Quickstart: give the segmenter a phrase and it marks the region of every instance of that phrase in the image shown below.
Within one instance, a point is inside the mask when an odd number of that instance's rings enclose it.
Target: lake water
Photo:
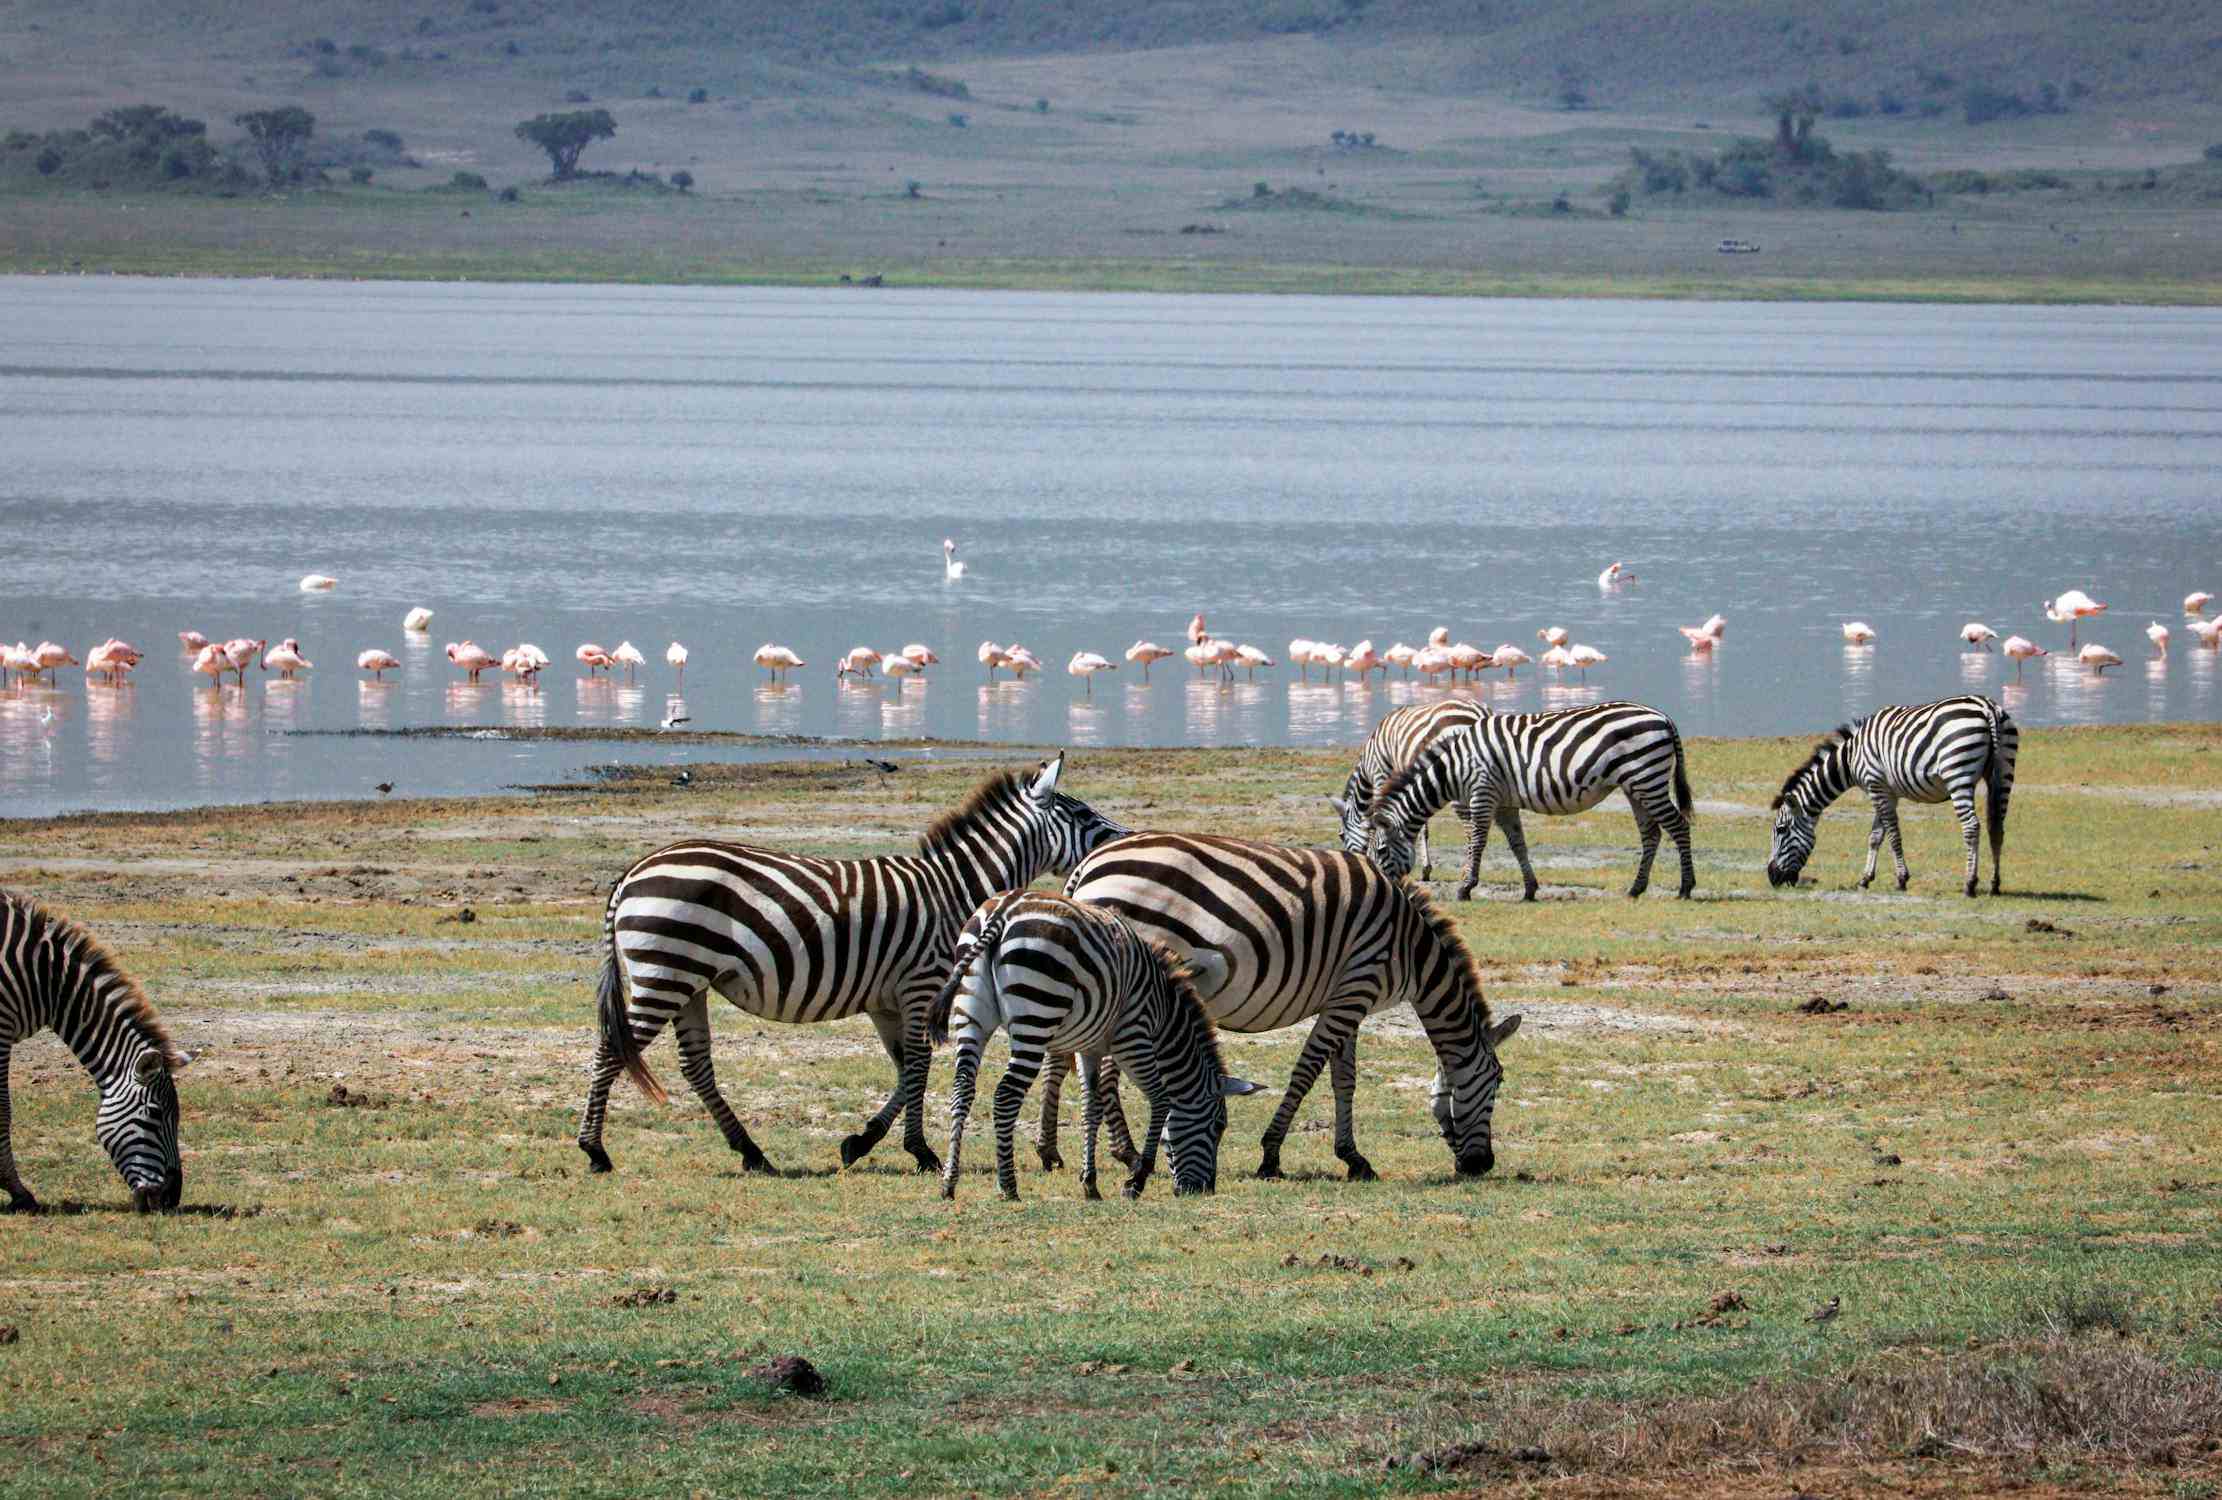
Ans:
[[[286,736],[285,729],[654,725],[676,711],[698,728],[871,740],[920,736],[1065,744],[1356,744],[1384,710],[1430,692],[1416,683],[1200,682],[1178,659],[1082,685],[1061,670],[1076,648],[1118,658],[1140,636],[1178,648],[1189,615],[1280,658],[1290,637],[1420,643],[1434,624],[1486,650],[1559,623],[1612,658],[1584,684],[1526,672],[1477,690],[1497,708],[1526,711],[1620,696],[1659,705],[1692,734],[1812,733],[1881,704],[1987,690],[2029,725],[2212,718],[2218,662],[2182,629],[2181,596],[2222,586],[2222,315],[2214,311],[1211,297],[0,278],[0,633],[85,649],[116,634],[149,653],[131,685],[111,690],[65,668],[58,687],[0,693],[0,809],[12,814],[363,794],[378,780],[421,795],[560,778],[592,762],[797,753],[740,747]],[[2076,586],[2113,605],[2083,630],[2127,661],[2097,680],[2057,656],[2028,670],[1957,649],[1967,619],[2064,647],[2039,602]],[[316,667],[303,681],[211,690],[175,649],[181,630],[299,640]],[[538,690],[461,681],[440,645],[468,637],[495,650],[529,639],[557,660]],[[930,643],[945,662],[906,688],[833,682],[840,651]],[[579,681],[572,648],[630,638],[653,662],[637,684]],[[983,682],[975,646],[1020,640],[1052,668],[1047,680]],[[792,645],[811,665],[773,689],[748,660],[762,641]],[[1730,624],[1720,651],[1693,659],[1675,628],[1720,611]],[[361,682],[353,657],[379,645],[406,661],[386,685]],[[1857,617],[1881,632],[1873,649],[1846,650],[1839,626]],[[2170,659],[2148,663],[2148,618],[2175,630]],[[1617,558],[1639,581],[1607,594],[1593,580]],[[941,538],[956,538],[969,575],[944,580]],[[683,687],[661,658],[674,638],[692,652]],[[428,638],[398,628],[416,604],[437,612]],[[312,570],[341,580],[327,596],[297,591]]]

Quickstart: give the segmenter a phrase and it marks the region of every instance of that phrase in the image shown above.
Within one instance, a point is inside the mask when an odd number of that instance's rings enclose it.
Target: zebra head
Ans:
[[[1786,796],[1778,796],[1774,802],[1775,816],[1771,846],[1766,871],[1771,887],[1794,886],[1815,846],[1817,834],[1817,817]]]
[[[1227,1074],[1209,1012],[1193,987],[1193,973],[1176,953],[1156,946],[1151,986],[1161,986],[1151,1006],[1166,1018],[1160,1043],[1159,1070],[1168,1087],[1168,1116],[1163,1140],[1171,1162],[1175,1196],[1215,1193],[1219,1147],[1228,1125],[1227,1099],[1260,1092],[1262,1086]]]
[[[1208,1080],[1206,1099],[1173,1102],[1166,1131],[1166,1144],[1171,1159],[1175,1196],[1215,1193],[1219,1149],[1229,1121],[1226,1099],[1262,1092],[1262,1085],[1221,1073]]]
[[[1131,831],[1095,811],[1086,802],[1056,790],[1063,762],[1062,752],[1054,759],[1044,763],[1024,791],[1029,808],[1029,819],[1045,842],[1045,870],[1060,876],[1070,873],[1092,850]]]
[[[1396,880],[1410,875],[1416,860],[1416,837],[1411,830],[1384,819],[1376,821],[1366,832],[1366,842],[1356,852],[1366,854],[1382,873]]]
[[[1346,852],[1361,856],[1369,853],[1369,812],[1368,801],[1357,771],[1353,770],[1340,797],[1330,796],[1327,800],[1339,819],[1341,845]]]
[[[1463,1090],[1449,1083],[1440,1069],[1431,1088],[1430,1107],[1447,1142],[1452,1148],[1460,1176],[1485,1176],[1494,1166],[1492,1131],[1493,1108],[1505,1074],[1496,1050],[1518,1030],[1522,1017],[1516,1013],[1493,1025],[1481,1025],[1477,1029],[1481,1038],[1480,1062]],[[1475,1102],[1465,1104],[1463,1096],[1470,1096]]]
[[[180,1104],[172,1073],[191,1059],[187,1056],[173,1065],[158,1049],[142,1050],[131,1067],[119,1070],[102,1091],[96,1118],[96,1136],[131,1192],[138,1212],[176,1209],[182,1196],[183,1174],[179,1149]]]

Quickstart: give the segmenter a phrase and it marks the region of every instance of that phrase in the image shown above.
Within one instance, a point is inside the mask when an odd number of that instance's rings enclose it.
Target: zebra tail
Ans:
[[[990,914],[976,942],[967,950],[960,947],[949,976],[929,1007],[927,1023],[929,1046],[939,1046],[949,1041],[949,1024],[956,992],[975,963],[986,963],[992,960],[1007,922],[1007,914],[1020,892],[1011,892],[1002,897]]]
[[[598,1017],[602,1039],[619,1061],[625,1072],[645,1095],[659,1104],[669,1103],[668,1095],[648,1067],[630,1025],[615,949],[613,944],[606,954],[599,982]]]
[[[1677,808],[1687,820],[1692,817],[1692,796],[1686,773],[1684,746],[1677,729],[1674,741],[1674,795]]]

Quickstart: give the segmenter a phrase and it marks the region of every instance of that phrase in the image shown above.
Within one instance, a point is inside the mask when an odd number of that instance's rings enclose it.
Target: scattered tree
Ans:
[[[681,169],[672,173],[669,180],[672,186],[682,193],[690,192],[695,180],[689,170]]]
[[[1823,111],[1824,105],[1816,86],[1809,85],[1767,97],[1763,103],[1776,118],[1774,151],[1777,158],[1786,163],[1803,163],[1812,159],[1812,128]]]
[[[691,105],[700,105],[708,102],[708,92],[706,88],[698,86],[690,89],[687,96],[687,103]]]
[[[576,177],[578,159],[585,148],[595,140],[611,138],[616,134],[616,124],[607,109],[551,114],[543,114],[519,123],[514,130],[517,136],[544,151],[550,159],[553,177],[558,181]]]
[[[372,181],[374,174],[374,169],[368,166],[359,164],[349,168],[349,178],[352,183],[359,186],[368,184]]]
[[[302,107],[290,106],[249,112],[234,116],[234,123],[246,130],[272,187],[281,186],[299,174],[307,146],[314,133],[315,116]]]

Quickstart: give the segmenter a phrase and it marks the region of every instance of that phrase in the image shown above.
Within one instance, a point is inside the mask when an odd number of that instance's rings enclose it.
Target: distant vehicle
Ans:
[[[1723,254],[1758,254],[1761,248],[1756,242],[1733,238],[1724,238],[1718,243],[1717,252]]]

